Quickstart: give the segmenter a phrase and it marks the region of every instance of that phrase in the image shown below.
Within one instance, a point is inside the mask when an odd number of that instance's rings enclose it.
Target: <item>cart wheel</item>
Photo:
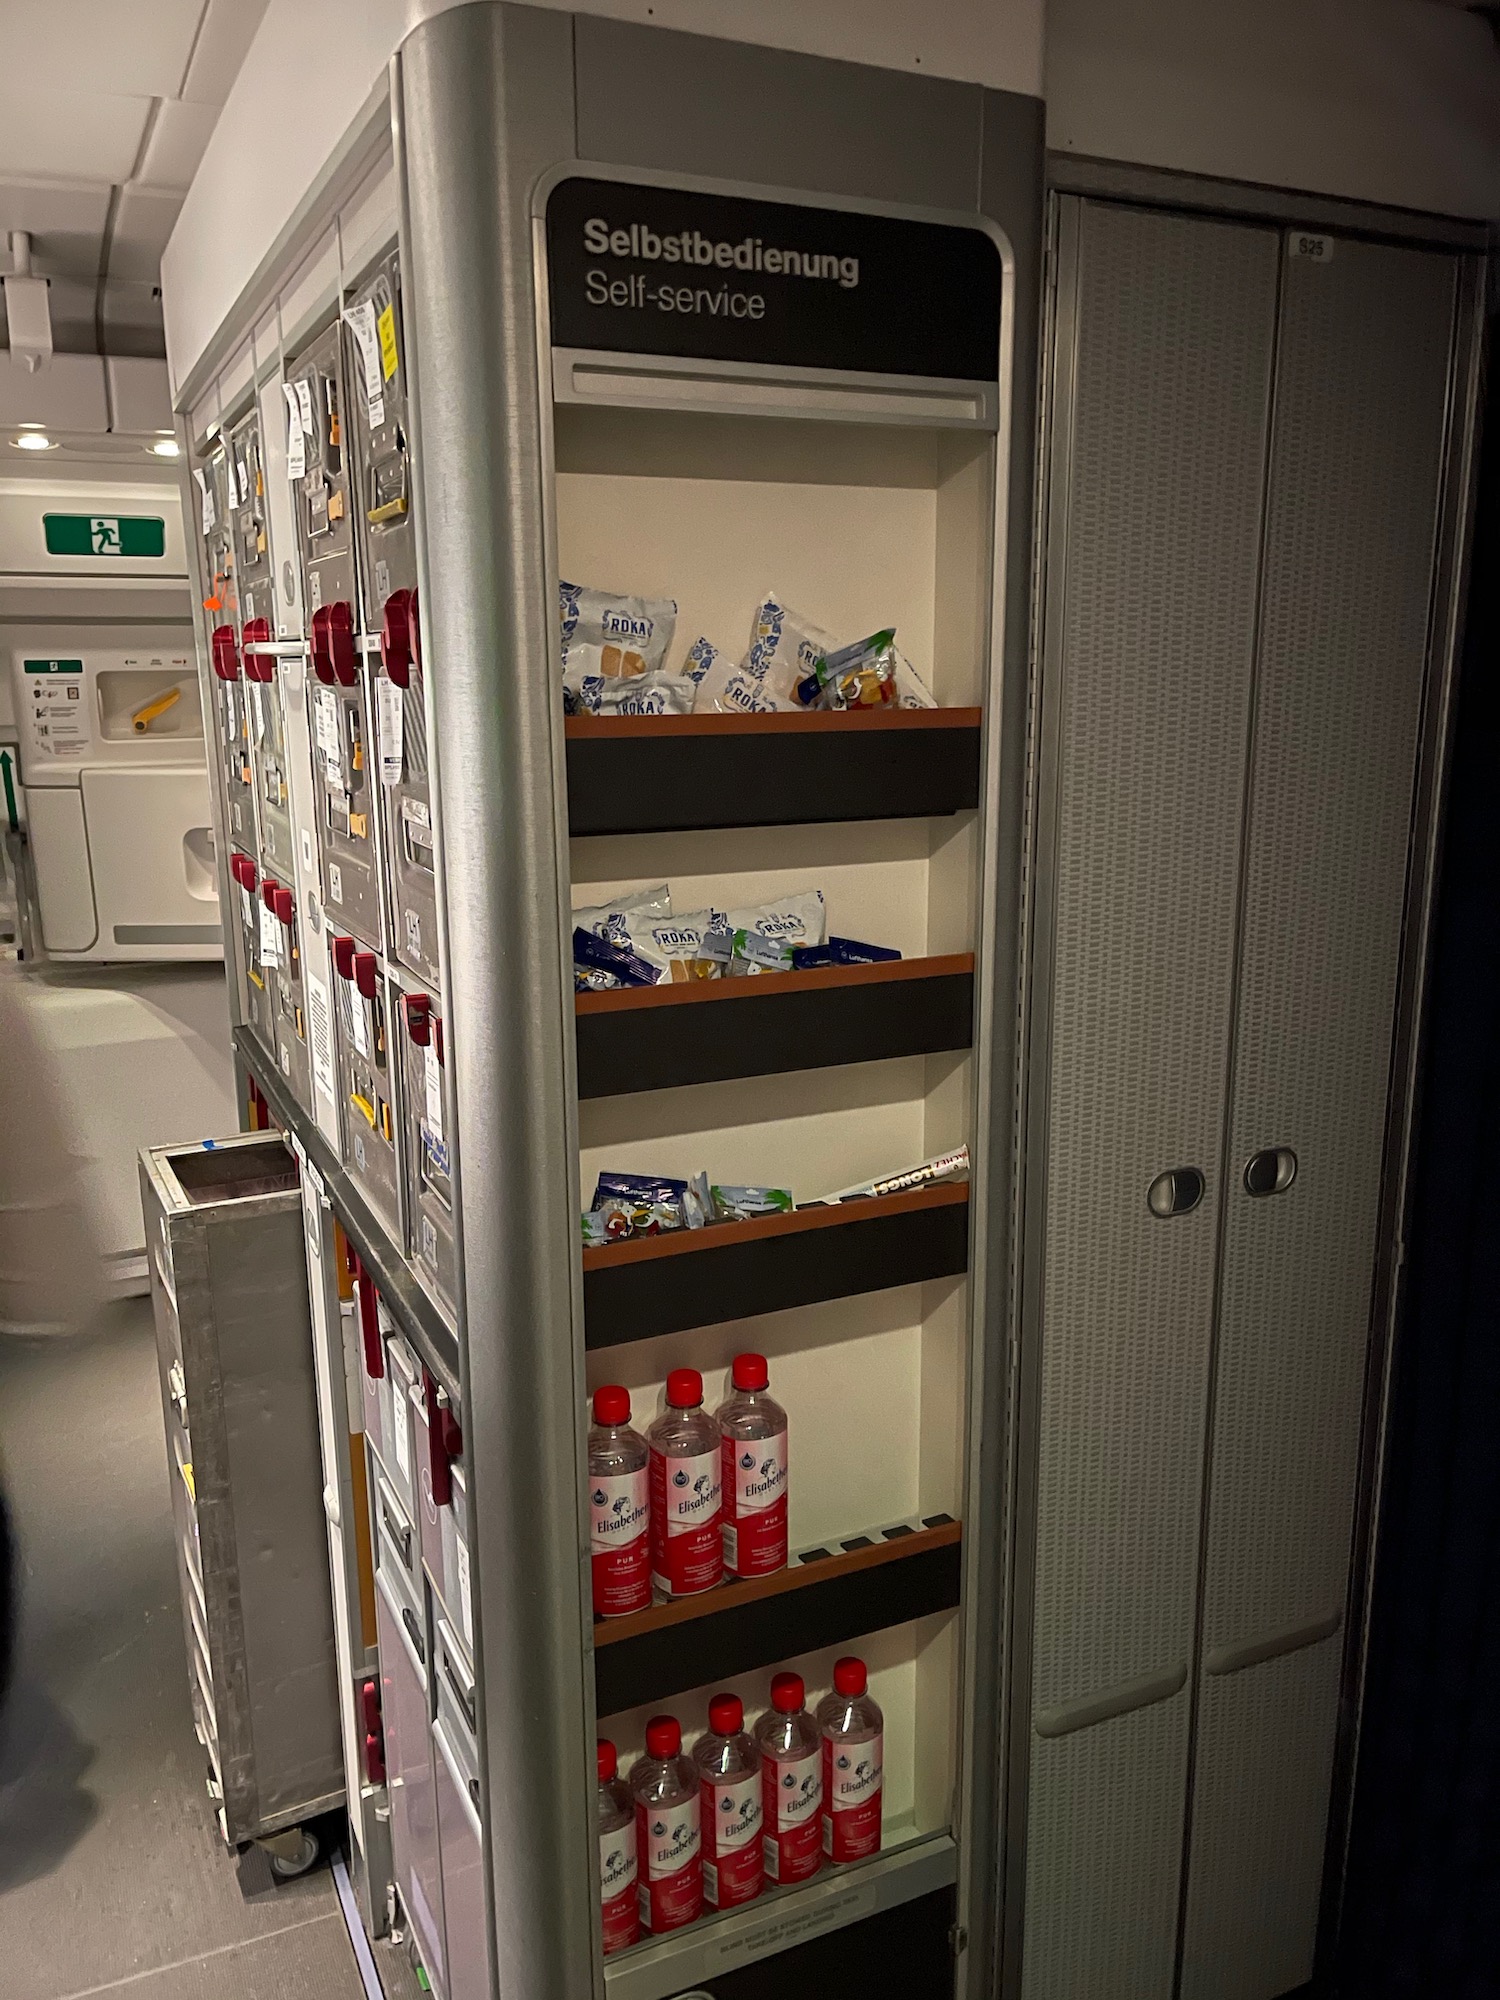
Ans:
[[[322,1849],[318,1837],[308,1829],[299,1827],[269,1838],[261,1843],[267,1853],[272,1874],[280,1880],[296,1879],[309,1871],[321,1857]]]

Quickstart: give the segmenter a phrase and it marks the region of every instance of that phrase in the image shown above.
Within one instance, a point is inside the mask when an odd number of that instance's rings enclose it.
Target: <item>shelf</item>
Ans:
[[[637,1615],[595,1623],[596,1710],[601,1718],[938,1613],[958,1608],[960,1587],[961,1527],[947,1515],[938,1515],[918,1526],[879,1531],[794,1556],[787,1568],[763,1578],[732,1582],[696,1596],[653,1605]]]
[[[744,716],[568,717],[565,722],[570,831],[574,836],[936,816],[976,809],[979,797],[981,711],[975,707],[852,714],[822,711]]]
[[[881,1854],[853,1867],[824,1869],[803,1885],[768,1889],[751,1904],[708,1916],[690,1927],[650,1940],[605,1962],[605,1990],[608,2000],[667,2000],[710,1979],[718,2000],[750,2000],[773,1991],[785,2000],[823,2000],[847,1993],[924,1995],[939,1990],[932,1980],[950,1970],[957,1852],[948,1832],[915,1837],[897,1822],[886,1829],[886,1844]]]
[[[973,1016],[973,956],[956,954],[852,967],[837,967],[579,994],[575,1003],[579,1099],[964,1049],[971,1045]]]
[[[242,1026],[234,1030],[235,1053],[264,1096],[282,1134],[293,1135],[321,1179],[344,1231],[373,1277],[382,1300],[433,1375],[457,1398],[459,1393],[459,1356],[455,1333],[415,1279],[400,1250],[314,1122],[295,1101],[273,1063],[249,1030]]]
[[[963,1275],[968,1265],[968,1185],[960,1182],[737,1223],[720,1224],[583,1250],[585,1346],[603,1349],[668,1333],[929,1280]]]

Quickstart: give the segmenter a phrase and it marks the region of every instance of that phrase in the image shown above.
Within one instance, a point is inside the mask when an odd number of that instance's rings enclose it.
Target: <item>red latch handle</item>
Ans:
[[[261,892],[262,900],[267,910],[273,914],[275,913],[275,898],[277,891],[277,885],[272,877],[264,877],[261,884]]]
[[[313,615],[311,630],[311,648],[314,667],[319,679],[330,685],[336,680],[345,687],[354,687],[358,678],[358,665],[354,642],[353,614],[349,602],[341,600],[319,608]]]
[[[360,1691],[362,1720],[364,1732],[364,1756],[366,1777],[371,1786],[384,1785],[387,1781],[382,1715],[378,1683],[373,1677],[362,1682]]]
[[[359,1311],[365,1370],[371,1380],[384,1379],[386,1371],[378,1318],[377,1293],[373,1279],[356,1255],[354,1261],[354,1272]]]
[[[353,961],[353,975],[359,991],[366,1000],[376,999],[378,978],[376,956],[371,952],[356,952]]]
[[[428,1422],[429,1464],[433,1502],[440,1507],[450,1505],[452,1498],[451,1464],[462,1455],[463,1443],[461,1427],[451,1408],[439,1402],[439,1387],[434,1377],[423,1367],[424,1397]]]
[[[239,851],[232,851],[229,864],[232,879],[242,888],[246,886],[244,874],[244,869],[246,858]]]
[[[255,894],[258,878],[257,866],[249,856],[239,856],[241,867],[239,877],[241,884],[251,895]]]
[[[288,888],[276,887],[274,894],[274,913],[279,922],[285,927],[290,928],[294,922],[295,904],[292,892]]]
[[[351,936],[335,936],[332,941],[332,952],[335,971],[339,977],[347,981],[352,980],[354,976],[354,961],[356,949],[356,940]]]
[[[241,644],[244,649],[244,671],[247,679],[267,684],[274,678],[274,658],[269,655],[259,654],[249,650],[253,645],[270,642],[271,634],[269,619],[258,617],[246,621],[241,630]]]
[[[409,1037],[414,1044],[426,1047],[431,1039],[431,1000],[426,994],[406,994],[404,998],[404,1010]]]
[[[239,660],[233,627],[226,624],[215,628],[211,636],[211,657],[214,670],[217,676],[225,682],[239,679]]]
[[[380,641],[382,662],[391,681],[403,690],[409,687],[412,664],[420,665],[420,639],[417,595],[415,591],[403,588],[392,593],[386,600],[383,608]]]

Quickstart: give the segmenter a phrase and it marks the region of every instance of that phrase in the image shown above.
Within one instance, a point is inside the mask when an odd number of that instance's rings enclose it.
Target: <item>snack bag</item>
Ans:
[[[723,659],[724,655],[705,637],[701,636],[689,646],[681,670],[681,677],[690,684],[695,691],[715,664]]]
[[[867,709],[898,704],[897,673],[898,656],[894,643],[894,629],[886,629],[854,644],[818,656],[797,686],[797,697],[804,706],[840,709]]]
[[[745,1221],[763,1216],[790,1212],[795,1205],[790,1190],[750,1186],[725,1186],[715,1185],[710,1188],[714,1219],[721,1222]]]
[[[600,1237],[607,1242],[701,1226],[708,1218],[702,1198],[687,1182],[669,1177],[604,1171],[598,1178],[591,1210],[584,1217],[585,1243],[591,1247]]]
[[[592,954],[585,960],[580,960],[577,933],[582,930],[622,951],[627,945],[625,925],[628,913],[664,917],[670,914],[671,905],[668,885],[664,883],[649,888],[624,892],[610,904],[576,909],[572,913],[574,936],[575,990],[606,990],[624,983],[610,962]]]
[[[722,977],[732,957],[732,940],[722,918],[713,911],[701,911],[682,916],[653,917],[631,914],[626,919],[626,946],[634,956],[657,970],[656,984]]]
[[[677,609],[675,601],[625,597],[564,582],[559,585],[564,677],[572,676],[574,686],[585,677],[615,680],[660,672],[673,634]]]
[[[896,674],[897,706],[908,709],[919,708],[936,708],[938,704],[935,697],[913,665],[898,649],[896,653]]]
[[[798,947],[822,945],[826,938],[826,904],[821,889],[790,893],[765,904],[724,912],[720,920],[735,940],[730,972],[735,975],[792,968],[792,954]]]
[[[698,678],[694,711],[747,712],[795,711],[799,706],[795,688],[829,644],[827,635],[798,613],[791,611],[772,593],[759,603],[752,625],[749,649],[738,666],[717,650]]]
[[[693,711],[695,688],[685,675],[662,672],[652,672],[608,680],[592,672],[583,672],[571,666],[564,673],[564,707],[567,714],[632,715],[687,714]]]

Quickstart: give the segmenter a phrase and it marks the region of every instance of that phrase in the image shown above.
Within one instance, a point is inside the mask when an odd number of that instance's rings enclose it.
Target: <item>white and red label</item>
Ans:
[[[593,1602],[596,1615],[608,1618],[647,1609],[652,1600],[649,1525],[649,1479],[647,1467],[625,1472],[590,1477],[590,1489]]]
[[[626,1826],[599,1834],[603,1947],[606,1956],[634,1944],[640,1936],[640,1916],[637,1897],[636,1827],[633,1821]]]
[[[769,1574],[785,1567],[788,1559],[788,1433],[784,1430],[771,1437],[757,1440],[737,1440],[725,1435],[721,1445],[724,1514],[723,1539],[725,1565],[730,1573],[743,1578]]]
[[[883,1733],[863,1743],[825,1736],[823,1740],[823,1786],[822,1841],[824,1854],[834,1863],[857,1861],[880,1851],[883,1792]]]
[[[650,1457],[651,1491],[651,1563],[653,1580],[659,1589],[674,1597],[702,1592],[720,1584],[724,1575],[721,1530],[721,1452],[716,1449],[701,1454],[669,1457],[653,1448]]]
[[[761,1834],[763,1819],[760,1770],[745,1775],[717,1780],[704,1778],[700,1793],[705,1901],[723,1910],[754,1899],[762,1891],[764,1874]]]
[[[815,1749],[795,1758],[779,1759],[763,1752],[762,1774],[763,1846],[765,1873],[770,1880],[783,1884],[798,1882],[816,1873],[822,1862],[820,1821],[823,1793],[823,1766],[820,1751]]]
[[[699,1799],[697,1794],[671,1805],[636,1806],[637,1855],[644,1862],[637,1885],[640,1920],[651,1932],[659,1934],[694,1922],[702,1912],[703,1894]]]

